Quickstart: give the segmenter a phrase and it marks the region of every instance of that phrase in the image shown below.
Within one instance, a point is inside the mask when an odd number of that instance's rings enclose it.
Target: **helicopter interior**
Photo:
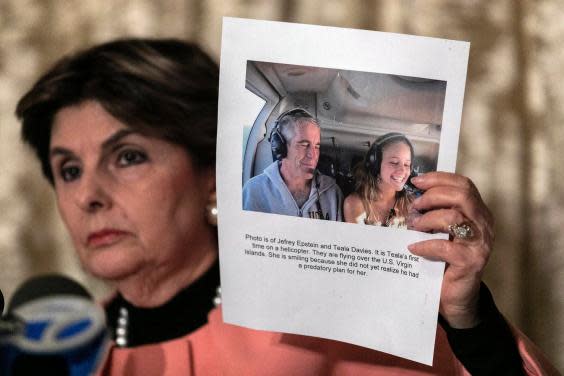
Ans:
[[[264,105],[250,128],[245,133],[243,163],[243,184],[252,177],[262,172],[274,160],[268,138],[279,115],[292,108],[302,108],[317,118],[321,128],[321,144],[318,171],[335,178],[345,196],[354,189],[353,170],[356,164],[362,161],[370,146],[377,137],[389,132],[404,133],[414,146],[415,154],[413,169],[416,174],[436,170],[446,88],[446,81],[387,74],[253,61],[247,61],[246,89],[264,100]]]

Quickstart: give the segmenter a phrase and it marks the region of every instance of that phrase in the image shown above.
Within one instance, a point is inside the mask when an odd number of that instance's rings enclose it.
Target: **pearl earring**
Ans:
[[[215,192],[210,195],[210,198],[206,207],[206,218],[209,224],[213,226],[217,226],[217,212],[218,214],[217,205],[216,194]]]

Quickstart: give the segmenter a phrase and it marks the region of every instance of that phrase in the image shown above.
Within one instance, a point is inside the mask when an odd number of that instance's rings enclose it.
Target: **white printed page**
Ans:
[[[223,313],[225,322],[250,328],[314,336],[351,343],[430,365],[432,364],[444,263],[428,261],[413,255],[406,249],[409,244],[425,239],[448,238],[447,234],[429,234],[408,230],[409,216],[390,215],[385,228],[360,217],[355,224],[342,222],[342,204],[336,191],[345,197],[355,192],[355,165],[371,152],[370,145],[382,135],[402,133],[409,140],[413,150],[411,175],[436,170],[454,172],[469,47],[465,42],[368,31],[275,22],[224,18],[221,54],[217,173],[218,221]],[[301,208],[293,201],[272,153],[270,137],[283,113],[296,108],[303,109],[318,121],[320,129],[320,155],[311,183],[311,193]],[[258,188],[243,198],[243,187],[254,179]]]

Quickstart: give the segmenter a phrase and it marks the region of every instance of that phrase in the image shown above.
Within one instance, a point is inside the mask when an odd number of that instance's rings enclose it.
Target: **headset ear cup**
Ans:
[[[270,141],[273,160],[281,161],[282,159],[286,157],[287,153],[287,148],[285,139],[279,131],[277,125],[273,130],[270,137]]]
[[[369,149],[366,161],[365,166],[368,172],[375,177],[377,177],[379,173],[379,167],[377,164],[377,160],[375,143]]]

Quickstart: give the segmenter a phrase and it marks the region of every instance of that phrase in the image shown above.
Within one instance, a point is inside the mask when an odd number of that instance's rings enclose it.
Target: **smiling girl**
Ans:
[[[355,169],[355,192],[349,195],[344,202],[344,216],[346,222],[361,223],[372,225],[405,228],[410,204],[413,198],[404,188],[411,173],[414,154],[413,147],[408,139],[402,133],[388,133],[375,140],[364,159]]]

